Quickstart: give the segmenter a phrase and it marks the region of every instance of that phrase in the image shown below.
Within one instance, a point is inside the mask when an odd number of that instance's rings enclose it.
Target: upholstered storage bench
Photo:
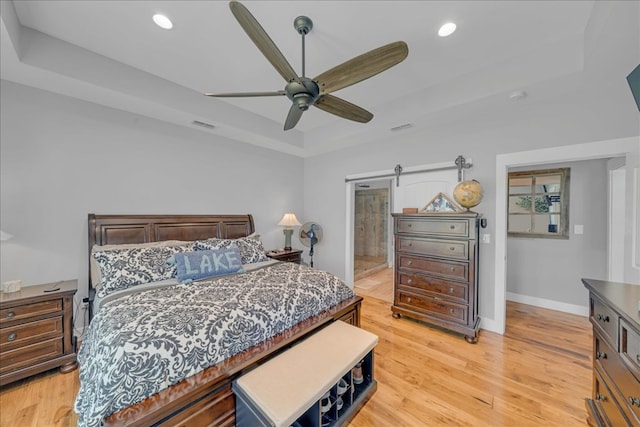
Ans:
[[[238,427],[247,426],[340,426],[352,418],[376,390],[377,384],[373,375],[373,350],[378,341],[378,336],[344,322],[336,321],[283,353],[234,381],[233,390],[236,395],[236,422]]]

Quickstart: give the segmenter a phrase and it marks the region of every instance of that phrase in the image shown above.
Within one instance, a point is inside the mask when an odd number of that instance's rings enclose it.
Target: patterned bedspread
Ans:
[[[176,285],[129,294],[105,303],[93,319],[78,355],[80,366],[80,390],[75,403],[75,410],[79,415],[79,426],[99,426],[104,417],[140,401],[175,383],[273,336],[353,295],[352,291],[339,279],[331,274],[293,263],[278,263],[254,271],[196,282],[186,285]]]

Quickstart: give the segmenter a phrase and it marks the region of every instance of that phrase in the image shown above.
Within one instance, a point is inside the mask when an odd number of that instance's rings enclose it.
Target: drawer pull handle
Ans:
[[[455,247],[449,247],[450,252],[451,251],[455,251]]]
[[[450,267],[450,271],[453,272],[455,272],[455,267]]]
[[[608,315],[606,315],[598,314],[596,317],[598,321],[602,321],[606,323],[610,321],[610,319]]]
[[[409,304],[412,300],[412,298],[411,297],[407,297],[407,301]]]
[[[412,282],[413,282],[411,278],[407,280],[407,284],[412,284]]]
[[[640,398],[631,396],[629,396],[629,403],[634,406],[640,407]]]
[[[607,354],[604,352],[598,352],[600,351],[596,352],[596,359],[607,359]]]
[[[13,341],[17,338],[17,334],[15,333],[11,333],[12,334],[9,334],[7,339],[9,340],[7,341]]]
[[[602,401],[603,402],[607,400],[607,398],[606,396],[599,393],[596,393],[596,400]]]
[[[412,243],[408,243],[410,244],[407,246],[412,247]]]
[[[411,266],[412,265],[412,261],[410,259],[407,263],[407,266]]]
[[[454,289],[455,288],[451,287],[450,286],[449,293],[453,294],[454,293]]]
[[[412,228],[412,224],[408,224],[408,226],[407,224],[408,228]]]
[[[453,230],[455,229],[455,225],[450,225],[450,229]]]
[[[15,313],[11,311],[12,312],[8,312],[6,315],[6,318],[13,318],[15,315]]]
[[[450,314],[454,314],[454,309],[450,308],[452,309],[449,310]]]

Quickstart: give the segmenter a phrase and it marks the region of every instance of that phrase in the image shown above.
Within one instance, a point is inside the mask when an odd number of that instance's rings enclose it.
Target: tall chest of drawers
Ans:
[[[60,367],[61,372],[69,372],[77,367],[75,347],[75,340],[73,336],[73,297],[77,289],[77,280],[70,280],[51,284],[22,287],[21,291],[10,293],[0,293],[0,386],[51,369]]]
[[[471,212],[455,213],[393,214],[394,220],[395,251],[394,264],[394,302],[391,308],[394,317],[406,316],[465,335],[465,339],[471,343],[477,342],[480,319],[478,315],[478,260],[479,252],[478,243],[480,214]]]
[[[585,401],[588,414],[588,423],[593,426],[640,426],[640,313],[638,309],[640,302],[640,285],[635,285],[588,279],[581,280],[589,291],[590,322],[593,326],[593,381],[592,396]]]

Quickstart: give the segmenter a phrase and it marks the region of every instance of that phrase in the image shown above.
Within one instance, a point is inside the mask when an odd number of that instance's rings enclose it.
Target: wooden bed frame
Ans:
[[[231,389],[231,383],[235,379],[291,346],[295,343],[334,321],[341,320],[360,327],[361,297],[355,296],[267,340],[180,382],[138,403],[109,416],[105,421],[106,426],[190,425],[207,426],[235,426],[235,396]],[[141,243],[168,240],[196,240],[214,237],[223,238],[235,238],[247,236],[255,231],[251,214],[243,215],[104,215],[88,214],[89,254],[94,245]],[[91,308],[94,292],[89,275],[90,320],[93,314]]]

